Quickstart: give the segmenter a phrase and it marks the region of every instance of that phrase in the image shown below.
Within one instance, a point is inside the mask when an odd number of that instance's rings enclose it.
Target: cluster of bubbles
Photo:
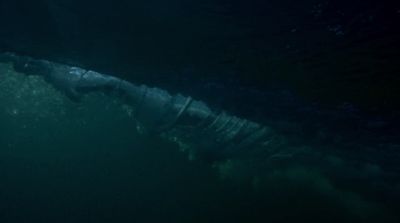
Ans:
[[[57,116],[62,116],[65,112],[64,105],[66,101],[63,96],[44,81],[43,78],[36,76],[28,76],[15,72],[9,64],[0,64],[0,88],[2,89],[0,93],[1,102],[5,104],[1,107],[6,115],[17,118],[30,117],[35,120]]]
[[[10,64],[4,64],[0,63],[0,116],[4,118],[8,122],[20,127],[29,129],[34,128],[39,128],[45,123],[52,123],[61,126],[70,124],[76,122],[75,124],[84,125],[88,122],[99,123],[103,122],[102,118],[110,116],[109,118],[132,119],[133,110],[130,106],[123,104],[120,100],[95,93],[85,96],[83,103],[77,103],[70,100],[62,93],[49,84],[40,76],[29,76],[16,72]]]

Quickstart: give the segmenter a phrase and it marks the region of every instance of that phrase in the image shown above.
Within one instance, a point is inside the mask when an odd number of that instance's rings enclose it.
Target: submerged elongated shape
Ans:
[[[223,111],[213,110],[203,102],[180,94],[172,95],[166,91],[158,88],[152,88],[145,85],[136,85],[127,81],[111,76],[73,66],[22,56],[18,56],[12,53],[2,53],[0,57],[0,62],[11,62],[16,71],[30,75],[39,75],[74,101],[79,101],[84,94],[95,91],[99,91],[116,95],[125,99],[127,103],[133,107],[135,111],[134,116],[140,126],[148,132],[162,135],[168,138],[188,145],[195,152],[213,158],[226,158],[245,151],[251,151],[252,148],[265,146],[275,135],[271,129],[254,122],[231,115]]]

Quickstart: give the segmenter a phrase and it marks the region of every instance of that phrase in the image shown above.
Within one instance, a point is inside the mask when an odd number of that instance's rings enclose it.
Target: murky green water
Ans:
[[[395,222],[394,208],[362,190],[357,182],[338,182],[317,168],[298,164],[278,166],[255,173],[248,161],[230,160],[216,165],[199,159],[189,160],[187,154],[180,151],[179,145],[156,136],[142,134],[137,131],[131,108],[115,98],[99,94],[90,94],[80,103],[73,103],[39,77],[29,77],[14,72],[8,64],[0,64],[0,222],[294,222]],[[332,162],[340,167],[342,160],[332,157]]]

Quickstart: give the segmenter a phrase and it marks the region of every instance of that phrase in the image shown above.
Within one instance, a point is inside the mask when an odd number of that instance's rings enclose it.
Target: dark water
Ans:
[[[262,157],[239,157],[216,164],[199,158],[191,159],[179,145],[154,135],[137,132],[130,108],[114,97],[97,94],[88,95],[81,103],[74,103],[41,79],[17,73],[7,64],[0,64],[0,222],[287,222],[398,222],[400,206],[400,177],[399,44],[400,7],[398,3],[379,1],[332,1],[310,0],[298,2],[286,0],[276,1],[159,1],[49,1],[1,0],[0,5],[0,49],[88,68],[113,75],[135,82],[163,88],[173,93],[182,93],[204,101],[213,106],[271,127],[286,139],[287,146],[301,153],[267,160]]]

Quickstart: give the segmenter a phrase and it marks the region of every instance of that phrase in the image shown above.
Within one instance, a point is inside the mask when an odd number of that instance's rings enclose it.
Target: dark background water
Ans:
[[[371,109],[380,109],[398,107],[398,70],[399,4],[394,1],[358,0],[350,2],[340,1],[305,0],[297,3],[287,0],[273,1],[241,1],[209,0],[188,2],[180,0],[165,2],[155,0],[147,1],[58,1],[31,1],[19,0],[13,1],[1,0],[1,48],[78,64],[124,77],[131,80],[165,87],[177,91],[192,93],[187,85],[218,77],[222,84],[233,79],[244,85],[263,89],[278,83],[312,100],[331,105],[348,102]]]
[[[346,158],[346,162],[368,169],[367,176],[347,167],[330,167],[329,173],[335,177],[327,177],[323,171],[294,166],[287,169],[268,169],[257,190],[247,181],[221,180],[209,163],[188,160],[175,145],[161,140],[135,135],[134,124],[117,109],[104,111],[104,104],[113,105],[111,101],[84,102],[80,111],[72,105],[63,105],[45,113],[56,115],[37,120],[38,113],[29,113],[32,98],[26,95],[21,98],[12,93],[1,94],[0,133],[0,221],[5,222],[124,222],[128,221],[151,222],[251,222],[268,220],[277,222],[306,221],[357,222],[391,220],[398,207],[399,139],[399,43],[400,7],[398,2],[371,0],[337,1],[306,0],[297,2],[286,0],[257,1],[221,0],[188,1],[176,0],[120,1],[58,0],[0,0],[0,49],[85,67],[124,78],[133,82],[156,86],[204,100],[211,105],[269,125],[286,135],[294,144],[318,147]],[[22,79],[17,81],[9,92],[16,92]],[[70,109],[59,115],[60,107]],[[13,112],[25,110],[28,114]],[[24,106],[18,100],[27,101]]]

